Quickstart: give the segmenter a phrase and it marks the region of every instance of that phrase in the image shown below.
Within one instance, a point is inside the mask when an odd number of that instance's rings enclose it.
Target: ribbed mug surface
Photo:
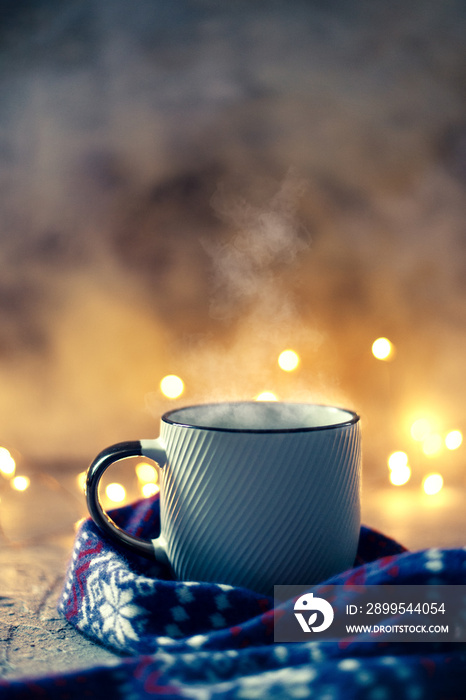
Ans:
[[[346,411],[348,419],[340,424],[293,428],[251,429],[206,428],[162,420],[161,437],[168,459],[162,473],[161,504],[162,529],[160,534],[175,575],[182,580],[213,581],[246,587],[269,595],[273,595],[273,586],[281,584],[314,584],[352,566],[355,558],[360,526],[360,497],[361,446],[359,421],[357,415]]]

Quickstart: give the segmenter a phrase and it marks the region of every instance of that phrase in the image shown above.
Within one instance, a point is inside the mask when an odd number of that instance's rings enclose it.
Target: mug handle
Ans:
[[[153,540],[146,540],[128,533],[114,522],[103,508],[99,498],[98,487],[104,472],[115,462],[129,457],[144,456],[156,462],[162,469],[167,461],[167,455],[164,444],[160,438],[157,439],[121,442],[106,448],[98,454],[89,467],[86,479],[86,497],[89,513],[98,527],[114,541],[127,547],[133,552],[150,559],[155,559],[161,563],[168,564],[168,559],[161,538]]]

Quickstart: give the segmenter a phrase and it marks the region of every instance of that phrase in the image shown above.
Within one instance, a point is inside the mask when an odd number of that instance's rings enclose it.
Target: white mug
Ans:
[[[97,525],[114,539],[133,551],[169,564],[177,579],[217,582],[245,587],[272,596],[274,585],[293,584],[312,585],[353,566],[360,530],[360,495],[361,445],[359,416],[350,410],[323,405],[258,401],[204,404],[176,409],[162,415],[160,438],[120,443],[100,452],[89,468],[86,487],[89,511]],[[161,469],[160,511],[161,515],[161,535],[151,541],[143,540],[121,530],[104,511],[98,497],[98,485],[103,472],[116,460],[138,455],[154,460]]]

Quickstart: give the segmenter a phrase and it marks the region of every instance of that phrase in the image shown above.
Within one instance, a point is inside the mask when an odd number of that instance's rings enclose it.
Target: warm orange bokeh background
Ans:
[[[363,417],[366,477],[387,482],[387,455],[396,450],[408,451],[419,482],[425,470],[435,470],[435,458],[426,458],[410,435],[410,426],[417,417],[429,416],[440,433],[465,428],[463,359],[466,345],[464,226],[466,178],[464,84],[464,14],[459,3],[417,2],[341,3],[234,3],[231,8],[215,2],[166,3],[117,1],[89,5],[70,0],[59,9],[44,2],[25,12],[12,9],[2,23],[0,138],[0,386],[1,444],[37,459],[78,457],[87,462],[101,447],[116,441],[156,435],[159,414],[173,405],[226,398],[250,398],[267,389],[284,399],[332,401],[357,409]],[[463,484],[463,453],[441,449],[444,479]],[[184,379],[185,393],[175,401],[163,397],[158,384],[167,373]],[[388,336],[397,349],[392,363],[377,361],[370,350],[378,336]],[[295,348],[302,361],[295,372],[285,373],[276,365],[280,351]]]

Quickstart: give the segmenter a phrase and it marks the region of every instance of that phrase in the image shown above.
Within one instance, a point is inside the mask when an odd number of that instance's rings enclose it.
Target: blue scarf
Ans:
[[[132,700],[152,698],[191,698],[195,700],[317,698],[321,700],[459,700],[466,697],[466,644],[454,643],[402,643],[358,640],[273,644],[273,600],[252,591],[220,584],[175,581],[161,566],[119,549],[101,533],[89,519],[79,530],[58,608],[70,624],[92,640],[121,654],[121,662],[51,677],[17,681],[0,681],[0,697],[5,700],[24,698],[125,698]],[[413,553],[378,532],[362,526],[355,567],[311,589],[317,596],[321,586],[330,584],[466,584],[466,549],[430,549]],[[158,497],[112,511],[112,517],[119,526],[140,537],[155,536],[160,525]]]

